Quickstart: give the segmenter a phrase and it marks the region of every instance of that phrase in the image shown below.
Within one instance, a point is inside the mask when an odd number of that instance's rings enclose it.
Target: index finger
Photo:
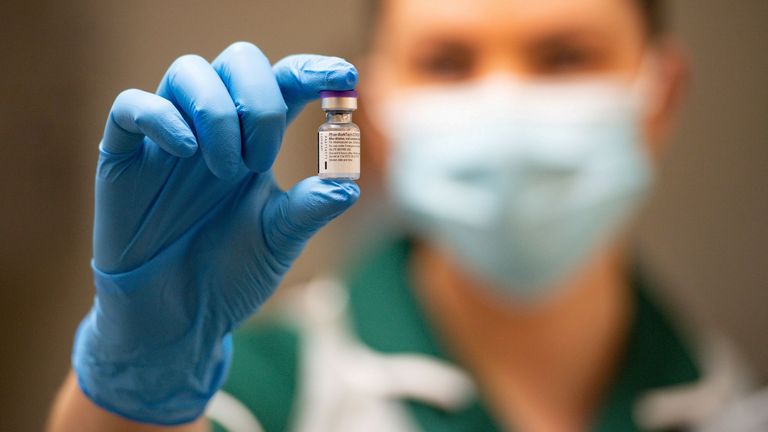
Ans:
[[[288,109],[287,118],[289,122],[296,117],[303,107],[309,102],[318,98],[320,90],[348,90],[354,88],[358,80],[358,74],[354,65],[341,58],[316,55],[301,54],[289,56],[276,63],[273,67],[273,71]]]

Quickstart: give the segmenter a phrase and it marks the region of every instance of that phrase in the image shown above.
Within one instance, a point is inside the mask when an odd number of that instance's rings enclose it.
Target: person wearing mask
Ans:
[[[198,56],[182,56],[170,66],[155,93],[129,89],[118,96],[107,119],[96,176],[93,271],[96,290],[94,305],[77,330],[72,358],[73,370],[60,391],[49,421],[48,431],[443,431],[616,431],[689,429],[705,425],[747,386],[728,351],[712,349],[719,361],[708,361],[651,299],[647,282],[632,253],[632,223],[647,196],[677,108],[686,73],[680,53],[662,30],[658,0],[499,1],[495,0],[412,1],[388,0],[378,4],[369,50],[359,63],[364,78],[358,86],[358,68],[340,58],[298,54],[271,64],[254,44],[235,42],[210,63]],[[361,191],[354,182],[308,178],[283,191],[270,172],[286,127],[321,90],[347,90],[357,87],[366,116],[362,124],[369,160],[406,225],[406,235],[374,246],[337,277],[321,278],[285,295],[258,322],[242,326],[268,299],[312,235],[355,203]]]

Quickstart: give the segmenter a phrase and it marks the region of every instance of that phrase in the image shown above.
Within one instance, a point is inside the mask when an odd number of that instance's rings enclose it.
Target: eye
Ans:
[[[437,81],[458,81],[466,79],[470,77],[474,71],[476,62],[475,56],[471,50],[466,47],[457,45],[443,45],[445,46],[434,47],[415,55],[413,59],[414,72],[424,80]]]
[[[593,72],[600,68],[603,56],[599,47],[591,46],[584,44],[576,44],[571,42],[557,41],[542,44],[536,47],[530,52],[530,62],[533,72],[540,75],[567,75]]]

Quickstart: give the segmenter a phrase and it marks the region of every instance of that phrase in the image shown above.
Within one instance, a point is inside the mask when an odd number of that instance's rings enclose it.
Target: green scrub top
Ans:
[[[408,263],[412,246],[406,239],[385,243],[362,258],[343,279],[349,290],[349,312],[353,328],[362,343],[381,353],[418,353],[453,362],[446,350],[441,346],[412,290]],[[697,381],[701,375],[687,346],[658,307],[648,297],[648,290],[641,279],[634,277],[632,281],[634,296],[632,324],[621,363],[598,411],[592,430],[618,432],[641,430],[633,419],[632,413],[636,402],[648,391]],[[289,419],[298,388],[298,363],[301,347],[298,331],[285,323],[257,322],[240,329],[234,336],[234,358],[224,390],[245,405],[261,423],[266,432],[286,431],[289,426]],[[425,431],[455,432],[498,431],[503,429],[495,422],[482,400],[477,399],[460,410],[448,412],[439,408],[412,401],[403,401],[415,422]],[[214,425],[217,431],[224,430]]]

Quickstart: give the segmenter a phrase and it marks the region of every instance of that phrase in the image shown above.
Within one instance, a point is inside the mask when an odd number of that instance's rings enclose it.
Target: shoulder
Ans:
[[[288,323],[277,320],[262,320],[249,324],[233,333],[234,345],[234,353],[228,379],[222,390],[250,412],[267,432],[287,430],[297,386],[297,375],[299,351],[299,337],[298,330]]]

